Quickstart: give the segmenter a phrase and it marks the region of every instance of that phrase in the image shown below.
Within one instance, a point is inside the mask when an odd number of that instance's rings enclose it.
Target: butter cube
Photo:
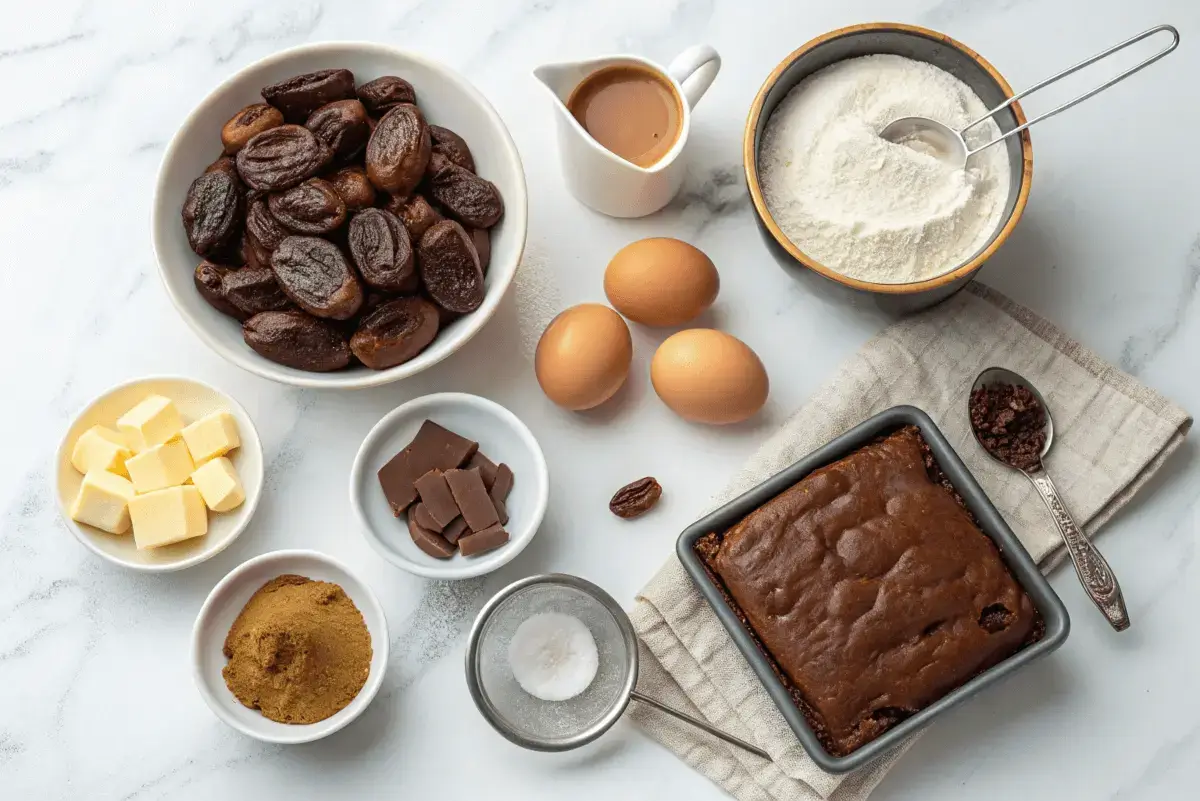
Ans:
[[[192,485],[171,487],[137,495],[129,503],[129,513],[132,520],[134,541],[139,550],[155,548],[207,534],[207,509],[198,489]]]
[[[122,476],[128,476],[124,463],[132,454],[119,433],[103,426],[96,425],[84,432],[75,443],[71,457],[71,462],[75,469],[85,474],[93,470],[100,470],[112,472]]]
[[[125,478],[103,470],[92,470],[86,473],[78,493],[68,511],[73,520],[116,534],[123,534],[129,530],[131,521],[128,505],[137,496],[133,484]]]
[[[140,494],[184,484],[196,468],[185,444],[182,440],[175,440],[164,444],[154,446],[129,458],[125,464],[136,491]]]
[[[244,490],[236,471],[230,460],[220,455],[196,469],[191,476],[192,482],[199,491],[209,509],[218,512],[230,511],[243,503],[245,499]]]
[[[171,440],[179,434],[183,426],[179,413],[170,399],[159,395],[151,395],[120,417],[117,422],[117,426],[130,449],[138,453]]]
[[[235,419],[229,412],[219,411],[208,415],[183,428],[182,437],[187,446],[193,460],[198,467],[210,460],[223,455],[240,446],[240,439]]]

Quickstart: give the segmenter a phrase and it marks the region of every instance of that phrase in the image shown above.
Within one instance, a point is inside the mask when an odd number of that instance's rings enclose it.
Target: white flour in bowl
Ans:
[[[877,133],[896,118],[915,116],[931,118],[958,129],[983,116],[989,110],[965,83],[931,64],[893,55],[871,55],[836,63],[804,79],[780,102],[765,126],[759,158],[759,174],[766,206],[784,234],[810,258],[847,277],[879,283],[907,283],[929,279],[954,269],[981,249],[997,230],[1010,190],[1009,157],[1003,144],[995,145],[969,159],[966,170],[951,166],[926,153],[881,139]],[[998,126],[989,120],[966,133],[969,149],[999,136]]]

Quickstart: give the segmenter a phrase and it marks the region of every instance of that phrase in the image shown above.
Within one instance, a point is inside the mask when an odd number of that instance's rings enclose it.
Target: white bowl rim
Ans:
[[[495,571],[519,555],[533,538],[543,522],[548,503],[549,489],[548,467],[540,446],[529,428],[511,411],[495,401],[468,393],[449,392],[424,395],[403,403],[382,417],[365,437],[356,454],[352,465],[349,488],[350,500],[366,540],[388,562],[415,575],[433,579],[456,580],[475,577]],[[508,424],[529,449],[536,465],[535,507],[527,525],[528,532],[504,545],[504,555],[493,563],[464,563],[453,560],[427,565],[405,559],[383,545],[370,523],[356,489],[362,482],[367,452],[387,433],[395,420],[423,407],[435,408],[451,403],[461,403],[481,409]]]
[[[107,388],[79,409],[71,418],[67,425],[55,454],[52,487],[61,519],[77,540],[93,553],[112,563],[133,571],[147,573],[169,573],[189,568],[215,557],[239,538],[255,514],[263,490],[264,464],[261,441],[252,418],[242,405],[226,392],[204,381],[188,376],[165,374],[154,374],[127,380]],[[97,547],[90,536],[70,516],[58,487],[58,470],[67,454],[69,433],[77,421],[108,396],[125,389],[152,382],[184,382],[196,384],[216,394],[250,423],[250,437],[239,431],[242,442],[239,447],[246,447],[248,442],[252,443],[252,449],[259,454],[258,490],[246,496],[242,521],[233,530],[224,543],[210,550],[205,550],[177,562],[147,564],[127,562]]]
[[[199,692],[209,707],[219,719],[246,736],[265,742],[281,744],[301,744],[321,739],[340,730],[358,718],[379,692],[390,657],[390,636],[386,614],[370,585],[358,574],[341,561],[322,552],[309,549],[285,549],[268,552],[252,558],[236,566],[213,587],[198,612],[192,629],[191,652],[193,678]],[[342,720],[329,724],[330,718],[310,724],[288,724],[287,737],[253,729],[228,714],[223,706],[217,701],[202,674],[200,652],[204,646],[201,635],[202,625],[212,613],[212,608],[220,592],[241,579],[244,574],[261,565],[293,558],[305,558],[326,564],[345,573],[356,581],[364,590],[368,613],[378,620],[383,632],[382,643],[377,643],[372,636],[372,647],[380,656],[381,669],[370,673],[362,688],[346,708],[352,710]],[[354,599],[356,607],[360,599]]]
[[[513,280],[522,259],[528,236],[527,184],[520,154],[506,124],[487,98],[456,70],[412,50],[358,40],[332,40],[287,48],[250,63],[219,83],[192,109],[173,135],[160,161],[151,204],[151,237],[160,279],[179,315],[211,350],[238,367],[266,379],[293,386],[321,389],[357,389],[381,386],[415,375],[445,360],[477,335],[490,320]],[[211,102],[214,95],[240,81],[247,72],[279,63],[299,55],[317,54],[344,48],[354,48],[413,61],[433,71],[440,72],[474,101],[502,134],[499,143],[507,158],[515,164],[519,180],[516,198],[504,197],[505,223],[511,221],[520,238],[512,270],[489,269],[489,276],[496,280],[480,308],[460,320],[467,328],[458,344],[429,361],[414,365],[422,354],[407,362],[379,371],[368,369],[296,375],[279,371],[278,366],[248,348],[228,348],[214,337],[188,312],[166,279],[165,244],[160,239],[159,199],[164,193],[166,166],[174,159],[184,133],[191,128],[200,112]]]

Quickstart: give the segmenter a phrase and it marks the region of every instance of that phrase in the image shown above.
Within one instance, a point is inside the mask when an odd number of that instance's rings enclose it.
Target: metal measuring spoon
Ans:
[[[1054,485],[1044,467],[1044,461],[1053,443],[1053,420],[1044,398],[1032,384],[1018,374],[1003,368],[993,367],[985,370],[976,378],[971,390],[971,396],[977,389],[996,384],[1008,384],[1028,389],[1040,404],[1044,413],[1046,438],[1036,464],[1027,469],[1019,468],[1000,459],[985,447],[979,432],[971,423],[972,432],[983,450],[994,460],[1010,468],[1020,470],[1031,482],[1050,511],[1069,553],[1084,589],[1115,630],[1122,631],[1130,627],[1130,621],[1121,590],[1113,572],[1104,558],[1082,532],[1062,502]]]
[[[1013,96],[978,119],[958,130],[953,129],[939,121],[923,117],[904,117],[889,123],[880,133],[881,138],[897,144],[905,144],[961,168],[965,166],[968,158],[991,146],[1030,127],[1036,123],[1060,113],[1112,86],[1169,54],[1178,46],[1180,39],[1178,31],[1171,25],[1159,25],[1091,57]],[[1023,98],[1084,68],[1149,37],[1165,31],[1172,35],[1172,43],[1140,63],[1093,89],[1009,131],[974,149],[969,149],[963,134]]]

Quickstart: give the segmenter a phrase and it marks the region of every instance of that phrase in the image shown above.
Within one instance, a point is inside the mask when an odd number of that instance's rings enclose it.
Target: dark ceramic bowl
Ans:
[[[990,256],[1003,244],[1021,217],[1029,195],[1032,173],[1032,148],[1028,130],[997,146],[1007,146],[1012,173],[1006,207],[997,230],[983,248],[962,264],[946,266],[948,272],[922,282],[887,284],[859,280],[839,274],[810,257],[786,237],[772,217],[762,195],[757,164],[760,142],[767,121],[780,101],[804,78],[838,61],[874,54],[893,54],[933,64],[963,81],[992,109],[1014,94],[1005,79],[980,55],[950,37],[924,28],[894,23],[872,23],[838,29],[808,42],[785,58],[765,80],[751,107],[744,130],[743,153],[746,181],[762,233],[771,252],[785,268],[805,273],[816,279],[810,283],[823,295],[850,302],[867,300],[890,312],[907,313],[943,301],[967,284]],[[1016,102],[994,117],[1002,133],[1015,129],[1027,120]]]
[[[833,774],[853,770],[894,747],[938,716],[1031,662],[1057,649],[1067,639],[1070,624],[1067,610],[1038,567],[929,416],[913,406],[897,406],[872,417],[686,529],[677,541],[677,554],[692,579],[750,665],[810,757],[823,770]],[[827,752],[772,667],[728,603],[721,589],[712,582],[693,546],[709,532],[724,532],[750,513],[819,468],[850,455],[854,451],[905,425],[917,425],[938,463],[977,521],[980,529],[995,543],[1006,565],[1042,615],[1045,626],[1044,636],[936,701],[848,755],[840,757]]]

